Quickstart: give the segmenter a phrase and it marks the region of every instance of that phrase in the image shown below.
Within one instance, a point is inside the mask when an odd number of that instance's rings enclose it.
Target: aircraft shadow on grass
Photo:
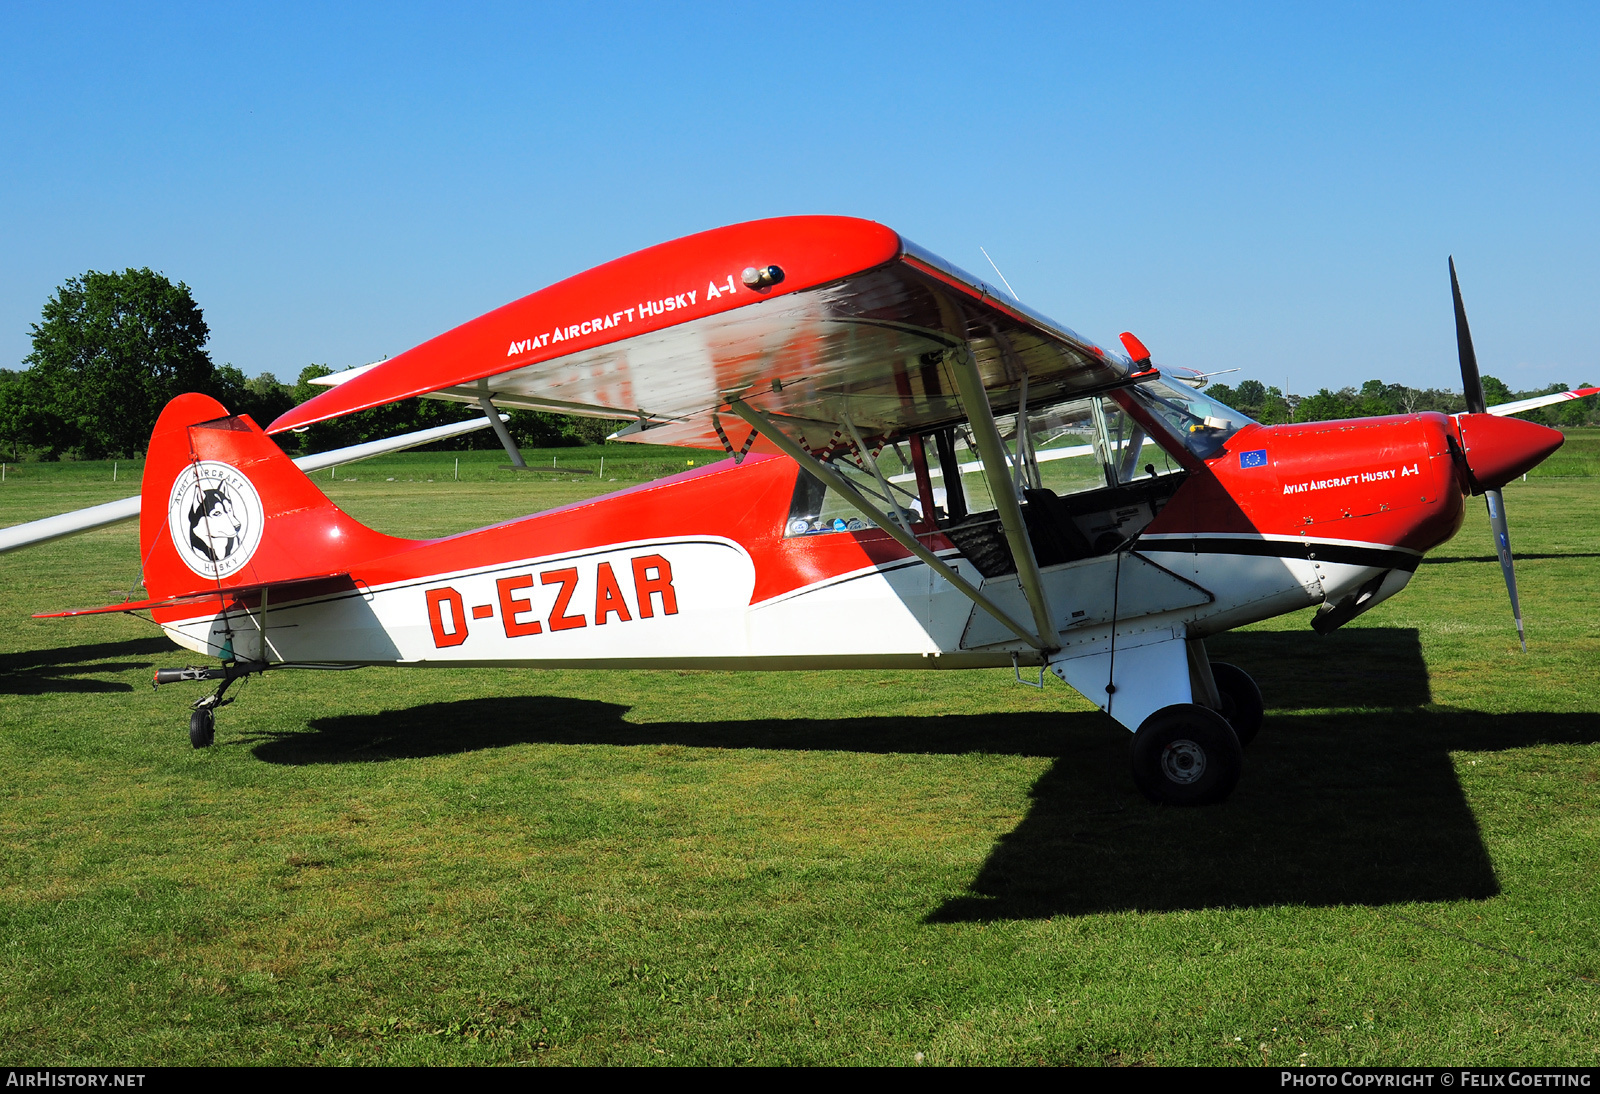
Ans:
[[[1431,556],[1421,559],[1422,564],[1427,565],[1466,563],[1499,563],[1498,555],[1476,555],[1474,556]],[[1593,553],[1573,552],[1547,553],[1532,553],[1514,552],[1514,560],[1519,561],[1585,558],[1600,558],[1600,552]]]
[[[0,695],[33,695],[58,692],[81,693],[130,692],[134,686],[123,681],[94,679],[95,674],[112,674],[152,667],[152,661],[107,661],[103,659],[171,654],[173,642],[161,637],[61,647],[0,656]]]
[[[1588,743],[1600,740],[1600,715],[1419,710],[1429,699],[1427,675],[1415,630],[1361,627],[1322,637],[1307,633],[1265,632],[1222,636],[1211,643],[1213,657],[1247,666],[1258,678],[1270,708],[1266,727],[1247,752],[1245,777],[1227,804],[1202,810],[1157,809],[1137,794],[1127,773],[1127,734],[1099,713],[1039,713],[633,724],[625,706],[604,701],[542,696],[472,699],[367,715],[320,718],[306,731],[252,739],[257,758],[279,764],[379,762],[530,743],[682,746],[923,754],[1002,753],[1055,759],[1032,788],[1028,815],[996,844],[964,893],[929,911],[928,922],[981,921],[1127,911],[1274,905],[1378,904],[1488,898],[1500,891],[1492,865],[1450,759],[1452,751],[1490,751],[1546,743]]]

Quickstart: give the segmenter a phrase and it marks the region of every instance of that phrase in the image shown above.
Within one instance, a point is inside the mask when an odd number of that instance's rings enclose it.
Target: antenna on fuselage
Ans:
[[[984,247],[980,246],[980,250],[1008,291],[1017,302],[1020,303],[1020,298],[1016,293],[993,260]]]

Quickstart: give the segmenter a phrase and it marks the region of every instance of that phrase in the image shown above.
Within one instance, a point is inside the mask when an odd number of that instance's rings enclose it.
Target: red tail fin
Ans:
[[[356,562],[390,552],[404,543],[366,528],[337,508],[248,416],[231,416],[218,401],[199,394],[184,394],[170,401],[156,423],[147,454],[141,510],[141,549],[144,585],[153,599],[245,586],[256,586],[349,571]]]

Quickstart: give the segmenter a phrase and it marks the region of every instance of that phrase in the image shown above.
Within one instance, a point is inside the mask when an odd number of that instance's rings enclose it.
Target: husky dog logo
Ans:
[[[206,460],[186,467],[175,480],[169,499],[168,526],[179,558],[195,573],[207,579],[219,579],[234,573],[250,559],[260,542],[264,528],[264,511],[258,493],[247,477],[231,465]]]

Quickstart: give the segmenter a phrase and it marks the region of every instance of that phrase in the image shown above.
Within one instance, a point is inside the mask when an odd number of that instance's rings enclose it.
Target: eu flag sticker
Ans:
[[[1240,467],[1245,469],[1267,466],[1269,461],[1266,450],[1240,452]]]

